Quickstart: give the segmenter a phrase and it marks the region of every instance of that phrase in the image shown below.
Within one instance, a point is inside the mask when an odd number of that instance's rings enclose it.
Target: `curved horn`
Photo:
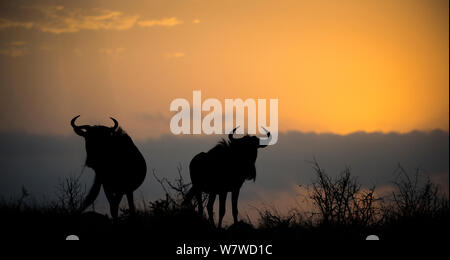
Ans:
[[[80,136],[85,136],[86,132],[82,130],[85,130],[87,126],[86,125],[78,126],[75,124],[75,121],[81,116],[79,115],[75,117],[71,120],[71,125],[73,128],[75,133]]]
[[[234,141],[235,139],[233,136],[235,133],[237,129],[238,128],[240,127],[238,126],[231,131],[233,132],[230,132],[228,136],[230,141]]]
[[[77,119],[81,116],[79,115],[77,116],[75,116],[71,121],[71,126],[74,128],[78,128],[78,125],[77,127],[75,123],[76,119]]]
[[[118,128],[119,124],[118,124],[117,120],[112,117],[110,117],[113,122],[114,122],[114,126],[112,127],[111,128],[112,131],[114,131]]]
[[[262,127],[262,128],[266,133],[268,139],[263,142],[267,144],[263,145],[259,145],[259,149],[260,148],[268,147],[267,146],[271,141],[272,137],[270,131],[269,132],[266,128]]]

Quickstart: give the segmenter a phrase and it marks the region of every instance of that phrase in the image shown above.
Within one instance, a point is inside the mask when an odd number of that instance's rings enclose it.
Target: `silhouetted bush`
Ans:
[[[379,219],[380,210],[375,203],[380,200],[375,195],[375,186],[366,190],[362,189],[356,178],[352,176],[349,168],[347,168],[336,178],[330,178],[315,160],[313,166],[316,173],[317,179],[313,182],[311,190],[311,198],[318,211],[320,218],[319,220],[321,225],[348,226],[352,226],[367,227],[376,223]]]
[[[449,227],[448,223],[449,217],[449,201],[448,196],[441,191],[437,185],[431,182],[430,178],[423,173],[419,168],[413,174],[409,174],[403,167],[399,165],[395,172],[397,176],[393,183],[395,188],[391,195],[385,199],[383,206],[383,225],[379,232],[384,234],[386,238],[398,239],[413,238],[426,238],[436,240],[443,239],[448,235]]]
[[[403,167],[399,165],[398,169],[396,171],[397,175],[397,179],[393,182],[397,189],[392,193],[393,201],[392,206],[387,209],[386,213],[395,218],[427,217],[431,217],[432,218],[440,215],[444,211],[449,209],[449,200],[442,194],[440,192],[439,188],[436,184],[432,183],[429,177],[422,174],[419,168],[415,173],[411,175],[407,173]]]
[[[69,176],[59,181],[57,188],[56,186],[57,207],[65,211],[70,214],[74,214],[78,211],[82,204],[86,193],[86,188],[80,183],[79,177],[73,176]]]
[[[314,160],[313,168],[317,177],[307,189],[307,199],[313,207],[310,213],[297,208],[284,215],[279,213],[275,208],[258,209],[260,219],[252,220],[258,223],[255,227],[250,219],[221,229],[214,228],[204,215],[200,215],[195,209],[196,205],[183,203],[190,186],[183,178],[182,169],[178,166],[178,176],[173,181],[158,177],[154,170],[153,175],[165,193],[163,198],[148,202],[143,198],[136,215],[131,215],[128,210],[122,209],[118,223],[113,224],[107,216],[92,211],[83,213],[77,211],[85,194],[85,189],[76,177],[69,177],[60,181],[56,189],[56,200],[37,203],[24,187],[16,199],[0,199],[0,228],[5,236],[20,239],[24,237],[30,238],[63,240],[68,234],[79,234],[82,239],[87,240],[131,238],[141,240],[155,239],[159,241],[185,241],[256,240],[260,241],[330,239],[365,239],[366,235],[375,234],[382,239],[412,239],[416,238],[439,239],[448,235],[449,200],[430,179],[419,171],[414,174],[408,174],[400,165],[396,172],[397,176],[393,183],[394,189],[390,195],[379,198],[374,187],[363,188],[348,168],[332,179]]]

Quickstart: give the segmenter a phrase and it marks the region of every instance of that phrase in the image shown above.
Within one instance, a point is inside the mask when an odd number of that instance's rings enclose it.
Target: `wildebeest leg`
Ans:
[[[223,192],[219,194],[219,219],[218,228],[221,228],[222,224],[222,221],[225,214],[226,204],[226,202],[227,192]]]
[[[131,215],[135,215],[136,212],[135,207],[133,196],[133,192],[129,192],[126,194],[129,207],[130,213]]]
[[[118,214],[119,206],[123,194],[119,194],[108,191],[105,190],[105,194],[107,198],[110,205],[110,213],[114,223],[116,223],[118,218]]]
[[[195,195],[197,193],[195,188],[193,186],[187,193],[185,196],[183,203],[183,206],[186,206],[190,204],[191,202],[191,201]]]
[[[238,205],[239,189],[235,189],[237,190],[232,191],[232,212],[235,225],[238,221]]]
[[[207,208],[208,212],[209,220],[214,226],[214,212],[213,214],[214,203],[216,198],[216,194],[214,193],[209,193]]]
[[[195,195],[196,199],[197,199],[198,207],[198,213],[201,215],[199,216],[203,216],[203,205],[202,196],[202,192],[198,191],[197,191]]]

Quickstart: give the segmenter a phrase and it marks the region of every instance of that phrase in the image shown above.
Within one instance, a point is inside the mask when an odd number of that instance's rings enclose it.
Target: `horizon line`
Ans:
[[[398,131],[383,131],[379,130],[373,131],[358,130],[346,133],[337,133],[330,131],[313,131],[291,130],[278,131],[279,135],[299,134],[308,135],[328,135],[339,136],[343,137],[361,134],[370,135],[378,134],[381,135],[407,135],[416,133],[427,134],[438,132],[449,134],[450,133],[448,129],[435,128],[431,129],[421,130],[415,129],[408,131],[404,132]],[[142,142],[153,140],[161,139],[169,137],[174,138],[188,137],[193,138],[207,138],[217,136],[222,136],[227,135],[226,133],[222,134],[213,134],[209,135],[203,134],[183,134],[177,135],[169,133],[163,133],[156,136],[152,136],[141,138],[133,137],[133,139]],[[0,130],[0,135],[17,134],[32,136],[59,137],[67,138],[73,135],[67,133],[45,133],[35,132],[23,130]],[[125,128],[124,130],[126,133],[127,131]]]

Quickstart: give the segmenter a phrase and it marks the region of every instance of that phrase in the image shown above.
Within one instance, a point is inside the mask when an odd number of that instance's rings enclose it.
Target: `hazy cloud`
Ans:
[[[150,27],[157,26],[170,27],[184,23],[175,17],[170,17],[172,18],[166,18],[158,20],[141,20],[137,22],[138,25],[142,27]]]
[[[90,9],[74,8],[67,8],[61,5],[57,6],[35,7],[23,7],[37,12],[37,18],[23,21],[16,21],[0,17],[0,30],[3,29],[18,27],[27,29],[36,28],[41,31],[55,34],[70,33],[74,33],[83,30],[113,30],[118,31],[131,29],[136,26],[143,27],[151,27],[155,26],[170,27],[184,23],[176,17],[157,19],[145,19],[139,20],[140,16],[136,14],[124,14],[123,12],[97,8]]]
[[[139,119],[149,121],[149,123],[162,124],[169,124],[170,120],[170,117],[167,115],[162,114],[164,113],[159,112],[156,112],[152,113],[144,113],[139,116]]]
[[[33,23],[31,22],[22,22],[14,21],[0,17],[0,30],[3,29],[11,28],[12,27],[16,27],[29,29],[33,27]]]
[[[167,56],[169,58],[181,58],[185,56],[185,53],[181,52],[176,52],[172,53],[168,53]]]
[[[257,177],[255,183],[248,182],[243,189],[243,197],[252,200],[257,199],[257,194],[290,191],[295,184],[309,184],[315,177],[310,161],[315,157],[326,171],[331,175],[339,174],[346,166],[350,166],[353,173],[364,186],[376,185],[380,187],[390,184],[395,178],[393,172],[400,162],[408,171],[420,167],[434,180],[441,181],[444,188],[448,189],[449,155],[449,132],[435,131],[430,133],[418,132],[403,134],[357,133],[349,135],[315,134],[296,132],[280,133],[278,144],[259,150],[257,164]],[[72,174],[79,174],[83,171],[91,172],[83,167],[85,155],[83,140],[77,136],[66,137],[3,133],[0,136],[0,196],[20,192],[20,187],[24,185],[35,193],[51,193],[59,178]],[[188,166],[190,161],[197,153],[210,150],[223,136],[182,136],[166,135],[159,138],[136,143],[146,159],[150,170],[155,169],[158,175],[172,179],[176,177],[178,163],[182,165],[183,173],[188,180]],[[149,173],[146,180],[140,191],[145,195],[156,198],[163,192]],[[157,113],[145,115],[150,121],[166,121],[166,116]],[[88,172],[85,176],[89,182],[93,175]]]
[[[16,57],[21,57],[27,54],[28,50],[28,47],[26,46],[26,42],[22,41],[13,41],[0,47],[0,55],[7,56],[15,58]]]
[[[38,9],[44,14],[44,21],[37,23],[40,30],[44,32],[48,32],[57,34],[64,33],[77,32],[81,30],[124,30],[132,28],[136,22],[139,16],[137,15],[124,15],[122,12],[96,8],[90,10],[77,8],[75,9],[68,9],[61,6],[54,7],[47,7]]]
[[[15,46],[22,46],[26,45],[26,42],[24,41],[14,41],[10,43],[10,45]]]

